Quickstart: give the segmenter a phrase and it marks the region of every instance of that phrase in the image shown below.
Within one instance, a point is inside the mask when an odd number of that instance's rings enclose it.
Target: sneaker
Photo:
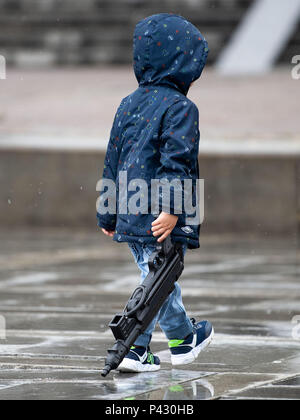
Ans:
[[[158,357],[152,354],[149,347],[148,348],[142,347],[138,347],[132,346],[130,351],[120,364],[117,370],[124,372],[134,372],[138,373],[143,372],[149,372],[158,371],[160,368],[160,361]]]
[[[193,331],[186,339],[180,340],[170,340],[168,344],[171,352],[171,359],[172,365],[182,365],[191,363],[196,360],[202,350],[203,350],[210,344],[212,340],[214,335],[214,331],[212,325],[207,321],[202,321],[196,324],[196,320],[192,319],[193,325]]]

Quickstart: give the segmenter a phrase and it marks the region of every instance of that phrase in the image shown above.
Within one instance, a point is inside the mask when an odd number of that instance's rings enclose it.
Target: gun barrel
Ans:
[[[106,365],[103,369],[101,373],[101,374],[102,377],[106,377],[109,373],[111,371],[111,367],[110,365]]]

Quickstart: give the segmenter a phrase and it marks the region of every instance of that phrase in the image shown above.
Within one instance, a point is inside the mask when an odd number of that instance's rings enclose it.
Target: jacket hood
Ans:
[[[168,13],[162,13],[150,16],[142,20],[136,25],[134,33],[133,50],[133,63],[135,75],[140,86],[162,84],[171,86],[186,95],[190,87],[191,83],[199,78],[205,66],[209,50],[208,45],[205,39],[194,25],[181,16]]]

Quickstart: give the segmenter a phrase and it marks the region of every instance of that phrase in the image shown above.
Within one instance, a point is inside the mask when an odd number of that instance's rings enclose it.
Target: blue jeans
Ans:
[[[176,339],[183,339],[193,331],[192,323],[187,315],[182,301],[181,290],[177,281],[175,284],[175,289],[169,296],[159,311],[144,333],[140,335],[134,344],[137,346],[147,347],[151,340],[153,332],[158,321],[161,328],[169,340]],[[141,284],[149,273],[148,261],[151,254],[156,248],[155,245],[140,244],[136,242],[134,243],[127,243],[141,272]],[[186,247],[187,246],[183,245],[183,250],[185,255]]]

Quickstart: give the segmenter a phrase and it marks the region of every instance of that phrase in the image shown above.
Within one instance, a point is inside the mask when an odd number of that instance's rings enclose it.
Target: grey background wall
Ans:
[[[205,216],[204,231],[211,233],[228,233],[232,232],[255,233],[267,236],[274,234],[287,235],[296,240],[300,218],[300,160],[292,157],[271,157],[243,156],[239,157],[201,156],[200,161],[201,177],[205,179]],[[75,152],[11,151],[7,150],[0,153],[0,176],[1,188],[0,213],[3,226],[19,227],[24,226],[48,226],[95,229],[96,219],[96,182],[101,176],[104,158],[104,154],[99,152]]]

